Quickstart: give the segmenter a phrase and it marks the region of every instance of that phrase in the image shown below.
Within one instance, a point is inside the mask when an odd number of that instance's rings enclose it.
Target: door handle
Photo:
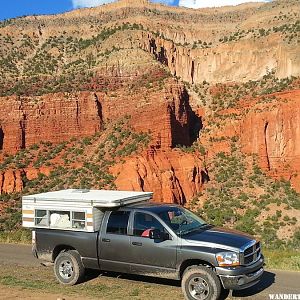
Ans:
[[[104,238],[102,238],[102,241],[105,242],[110,242],[110,239]]]
[[[132,242],[132,245],[138,246],[142,246],[142,243],[138,242]]]

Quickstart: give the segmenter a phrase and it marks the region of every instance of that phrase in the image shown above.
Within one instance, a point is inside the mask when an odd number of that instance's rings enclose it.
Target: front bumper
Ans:
[[[242,266],[229,268],[219,267],[216,268],[216,272],[220,279],[224,288],[227,289],[238,290],[247,288],[253,286],[259,282],[264,271],[263,267],[264,263],[264,258],[262,255],[259,260],[253,264],[249,266]]]

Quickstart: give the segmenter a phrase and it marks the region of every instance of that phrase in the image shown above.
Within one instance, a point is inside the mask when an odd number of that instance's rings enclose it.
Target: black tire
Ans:
[[[75,250],[68,250],[70,251],[62,252],[60,253],[55,260],[54,265],[54,272],[56,277],[59,282],[65,285],[74,285],[81,282],[84,278],[85,270],[80,257],[79,253]]]
[[[219,299],[222,289],[220,281],[218,277],[212,270],[207,267],[203,266],[197,266],[193,265],[195,266],[188,267],[184,272],[182,279],[182,289],[185,299],[190,300],[215,300]]]

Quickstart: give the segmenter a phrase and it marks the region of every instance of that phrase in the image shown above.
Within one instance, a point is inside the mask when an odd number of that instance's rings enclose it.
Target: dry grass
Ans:
[[[31,293],[41,292],[50,295],[59,294],[72,299],[76,296],[85,299],[120,299],[124,300],[138,299],[149,300],[159,293],[159,298],[167,300],[176,300],[183,299],[179,282],[175,281],[146,277],[127,275],[116,275],[111,273],[103,275],[95,273],[90,274],[87,281],[78,285],[69,287],[61,285],[55,281],[52,268],[32,267],[19,267],[12,269],[10,265],[1,264],[0,267],[1,271],[0,276],[0,285],[14,290],[21,288],[24,292],[31,291]]]

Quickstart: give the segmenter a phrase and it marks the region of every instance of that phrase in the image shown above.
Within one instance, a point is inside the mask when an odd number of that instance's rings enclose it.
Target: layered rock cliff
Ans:
[[[184,81],[191,83],[201,83],[204,81],[215,83],[220,82],[246,82],[250,80],[258,80],[269,70],[276,70],[276,77],[281,78],[300,75],[300,66],[299,45],[295,46],[286,44],[281,44],[281,40],[279,34],[255,40],[240,40],[240,41],[217,45],[206,49],[195,49],[177,45],[172,41],[160,37],[153,34],[143,33],[141,37],[141,47],[154,55],[157,60],[166,65],[174,76],[178,76]]]
[[[153,55],[159,62],[167,66],[172,74],[189,83],[200,83],[204,80],[215,83],[233,81],[242,82],[259,79],[269,71],[274,69],[277,77],[300,76],[299,41],[299,13],[297,1],[290,0],[271,3],[250,4],[237,7],[197,10],[168,7],[143,1],[122,1],[99,8],[80,10],[56,16],[42,16],[21,18],[4,23],[0,29],[1,52],[2,56],[0,74],[8,76],[0,81],[0,94],[14,91],[15,80],[10,80],[10,77],[24,80],[29,76],[54,76],[85,70],[110,69],[113,75],[123,76],[135,62],[135,58],[142,56],[137,50],[142,49]],[[121,72],[117,72],[121,64]]]
[[[264,103],[256,104],[247,114],[241,124],[241,138],[242,150],[247,153],[254,153],[258,155],[262,168],[278,178],[284,178],[291,181],[295,188],[300,191],[300,179],[297,175],[300,171],[300,146],[298,138],[300,131],[300,109],[299,105],[300,95],[300,90],[296,90],[291,92],[281,93],[274,95],[277,98],[269,103]]]
[[[149,149],[148,151],[137,156],[128,158],[123,164],[118,164],[110,170],[116,177],[115,183],[118,189],[123,190],[131,190],[154,191],[154,201],[162,202],[184,204],[203,189],[203,184],[207,179],[203,166],[203,162],[201,158],[192,154],[183,153],[180,151],[171,150],[163,151],[153,149]]]
[[[8,153],[17,151],[38,143],[42,141],[48,141],[58,143],[68,139],[73,136],[75,137],[91,135],[100,130],[103,124],[101,107],[100,103],[93,93],[85,92],[69,94],[63,93],[45,95],[38,97],[18,97],[16,96],[0,98],[0,102],[1,146],[3,151]]]
[[[235,109],[227,109],[220,111],[214,118],[214,122],[223,124],[211,129],[207,135],[203,137],[202,141],[208,151],[207,156],[211,157],[220,152],[231,153],[232,140],[243,153],[257,157],[260,167],[271,176],[278,179],[282,178],[290,181],[295,188],[300,192],[300,180],[297,175],[300,171],[299,156],[300,158],[300,149],[297,138],[299,131],[299,111],[300,89],[296,90],[272,94],[242,101]],[[212,116],[204,117],[204,127],[211,120]]]
[[[200,128],[201,122],[192,110],[189,104],[189,95],[181,84],[173,83],[168,84],[162,91],[150,90],[144,88],[140,89],[138,94],[124,93],[121,89],[112,93],[92,92],[59,93],[33,97],[15,96],[0,98],[0,108],[1,112],[0,119],[1,131],[0,140],[1,150],[8,153],[12,153],[43,141],[58,143],[73,137],[89,136],[103,129],[104,124],[127,115],[131,117],[130,123],[136,131],[150,132],[153,138],[153,144],[162,149],[173,147],[179,144],[189,146],[196,137],[193,131]]]
[[[256,103],[249,100],[256,92],[252,82],[272,73],[277,78],[300,75],[299,40],[299,13],[296,1],[277,1],[273,3],[248,4],[234,7],[198,10],[168,7],[143,1],[126,0],[92,9],[79,10],[56,16],[43,16],[19,18],[2,23],[0,27],[1,58],[0,65],[0,161],[5,159],[4,153],[14,153],[46,140],[55,144],[71,139],[91,136],[95,133],[105,134],[106,128],[119,119],[126,117],[130,118],[129,125],[137,132],[144,132],[151,136],[148,151],[122,159],[113,170],[118,188],[153,189],[161,200],[183,203],[202,190],[205,176],[203,161],[205,156],[205,166],[218,153],[231,150],[231,140],[237,140],[243,152],[260,156],[261,166],[276,177],[283,175],[297,185],[297,181],[293,175],[298,172],[296,137],[298,133],[297,103],[287,100],[269,103]],[[245,95],[234,94],[230,109],[216,113],[211,102],[213,89],[218,90],[219,83],[228,83],[238,90],[241,82],[249,83],[248,96],[249,103],[241,107],[239,102]],[[17,192],[23,188],[18,178],[27,177],[25,168],[18,170],[1,170],[1,192]],[[196,140],[203,145],[202,156],[192,147],[186,152],[173,149],[177,146],[190,147]],[[199,86],[206,85],[208,80],[212,89],[199,94]],[[133,180],[126,181],[126,172],[131,173]],[[287,115],[292,116],[293,123],[287,123]],[[274,91],[270,86],[266,93],[270,94]],[[255,103],[256,111],[248,104]],[[7,184],[7,178],[11,178],[11,184]],[[226,93],[225,87],[219,94]],[[61,158],[57,164],[64,164]],[[210,126],[214,128],[206,134]]]

